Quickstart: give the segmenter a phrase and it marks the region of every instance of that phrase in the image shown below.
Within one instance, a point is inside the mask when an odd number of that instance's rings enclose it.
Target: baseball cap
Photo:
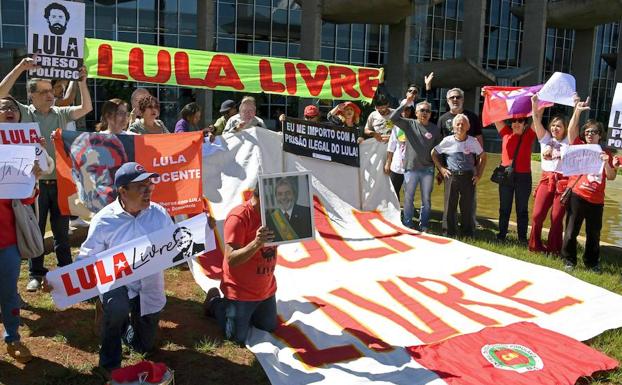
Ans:
[[[304,108],[304,116],[313,117],[315,117],[319,115],[319,110],[317,106],[313,105],[309,105]]]
[[[232,108],[234,108],[236,105],[234,101],[232,100],[226,100],[221,104],[220,113],[222,113],[226,112]]]
[[[147,179],[153,177],[158,177],[159,174],[146,171],[144,167],[140,164],[135,162],[127,162],[120,167],[117,171],[115,175],[115,187],[118,188],[126,185],[133,182],[139,182]]]

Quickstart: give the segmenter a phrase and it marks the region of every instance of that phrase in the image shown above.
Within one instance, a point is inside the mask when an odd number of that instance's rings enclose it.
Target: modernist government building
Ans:
[[[576,77],[578,91],[582,97],[590,95],[592,100],[591,116],[606,122],[616,82],[622,82],[622,70],[616,71],[617,64],[622,62],[622,41],[619,37],[622,14],[622,0],[248,0],[86,0],[86,37],[90,37],[146,44],[266,56],[295,58],[385,68],[386,89],[395,97],[401,97],[409,81],[423,85],[423,75],[434,70],[434,92],[427,97],[435,103],[436,115],[445,111],[444,93],[450,87],[460,87],[466,91],[466,108],[480,111],[479,87],[483,85],[529,85],[541,83],[555,71],[570,72]],[[27,0],[0,0],[0,73],[3,77],[25,54],[27,31]],[[216,92],[145,84],[162,103],[162,118],[172,127],[183,104],[196,99],[202,104],[206,115],[216,117],[219,104],[228,97],[238,100],[242,97],[229,92]],[[90,80],[96,110],[87,121],[87,129],[91,126],[102,103],[115,95],[128,100],[135,84],[112,81]],[[270,95],[257,95],[260,116],[273,122],[281,112],[296,116],[302,103],[298,98]],[[18,98],[25,99],[25,87],[18,85],[14,91]],[[331,101],[320,101],[327,110]]]

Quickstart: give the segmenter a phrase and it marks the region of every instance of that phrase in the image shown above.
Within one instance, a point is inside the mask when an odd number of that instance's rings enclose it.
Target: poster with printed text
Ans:
[[[36,54],[36,62],[39,67],[29,71],[29,76],[42,78],[75,80],[79,80],[79,69],[83,66],[83,53],[85,22],[85,7],[84,3],[55,0],[29,0],[28,37],[28,53],[32,55]]]
[[[88,218],[116,199],[116,189],[114,185],[115,174],[119,167],[127,162],[139,162],[147,171],[157,173],[158,177],[152,178],[155,186],[151,199],[165,208],[171,216],[201,212],[203,207],[202,194],[202,175],[201,171],[202,157],[201,147],[203,142],[202,132],[195,132],[175,134],[133,135],[120,135],[73,131],[60,131],[60,135],[55,134],[54,141],[57,163],[59,207],[63,214],[70,214]]]

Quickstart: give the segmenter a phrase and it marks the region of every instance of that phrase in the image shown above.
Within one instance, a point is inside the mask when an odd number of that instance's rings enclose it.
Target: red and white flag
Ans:
[[[524,385],[574,385],[579,377],[590,375],[597,371],[615,369],[618,365],[617,361],[574,339],[538,326],[529,322],[521,322],[502,327],[487,327],[478,332],[459,336],[434,344],[414,346],[407,348],[412,357],[421,365],[435,372],[449,385],[497,385],[501,384]]]

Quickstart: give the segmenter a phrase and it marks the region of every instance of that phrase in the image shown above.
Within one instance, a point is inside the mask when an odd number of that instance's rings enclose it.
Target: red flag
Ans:
[[[490,86],[483,87],[485,94],[485,99],[482,114],[482,122],[483,126],[488,126],[489,124],[511,118],[518,118],[531,116],[531,97],[541,89],[543,85],[537,85],[526,87],[512,87]],[[539,106],[547,107],[553,105],[553,103],[540,101]]]
[[[596,371],[613,369],[619,365],[617,361],[574,339],[527,322],[521,322],[503,327],[488,327],[478,332],[459,336],[435,344],[407,347],[408,351],[419,364],[435,372],[450,385],[568,385],[574,385],[579,377],[590,375]]]

